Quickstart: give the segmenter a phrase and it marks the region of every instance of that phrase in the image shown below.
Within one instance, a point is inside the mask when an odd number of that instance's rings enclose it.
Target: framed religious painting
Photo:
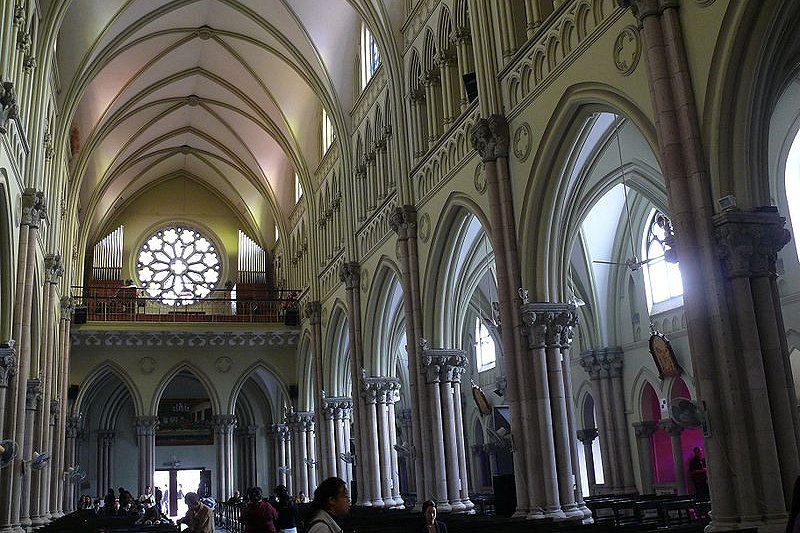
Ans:
[[[657,330],[653,330],[649,340],[649,350],[659,371],[659,376],[662,380],[667,377],[678,377],[684,372],[678,362],[671,344],[665,335]]]

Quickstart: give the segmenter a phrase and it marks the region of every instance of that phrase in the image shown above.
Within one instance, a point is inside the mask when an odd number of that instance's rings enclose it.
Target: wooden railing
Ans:
[[[245,508],[245,504],[230,504],[218,502],[214,510],[215,526],[218,528],[224,529],[232,533],[243,533],[243,526],[240,520],[242,510]]]

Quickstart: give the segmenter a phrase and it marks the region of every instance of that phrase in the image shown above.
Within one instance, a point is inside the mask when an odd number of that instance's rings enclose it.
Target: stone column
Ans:
[[[316,458],[315,445],[315,425],[313,416],[308,416],[303,418],[303,426],[306,442],[306,447],[307,453],[305,462],[307,469],[308,486],[309,490],[306,494],[311,498],[318,482],[317,477],[317,466],[318,462]]]
[[[79,466],[78,461],[78,447],[77,442],[82,430],[82,416],[69,416],[65,425],[65,459],[67,468],[65,470],[75,469]],[[76,509],[78,486],[79,480],[74,480],[68,477],[64,485],[64,494],[63,509],[66,514],[72,512]]]
[[[323,348],[321,326],[321,305],[319,301],[312,301],[305,304],[304,311],[311,325],[313,353],[313,391],[314,405],[308,407],[314,409],[316,430],[315,434],[317,439],[316,448],[320,453],[320,457],[323,458],[321,466],[324,476],[332,475],[329,462],[331,454],[328,444],[327,426],[324,422],[324,408],[323,359]]]
[[[391,459],[391,498],[394,502],[396,506],[402,506],[404,503],[400,493],[399,476],[398,457],[394,445],[398,443],[396,429],[395,405],[398,395],[396,392],[391,399],[387,395],[387,420],[389,433],[388,434],[389,452]]]
[[[335,403],[331,402],[329,398],[326,397],[322,399],[323,404],[321,407],[323,424],[318,427],[318,435],[323,433],[322,425],[324,425],[325,442],[323,447],[328,451],[327,456],[324,452],[320,454],[321,466],[323,472],[322,476],[337,476],[341,478],[339,466],[339,455],[341,446],[338,446],[336,424],[337,426]]]
[[[623,493],[631,493],[636,491],[635,479],[633,473],[631,453],[624,396],[625,392],[622,376],[623,362],[623,352],[621,348],[616,347],[607,349],[605,356],[605,362],[610,380],[610,394],[615,416],[613,415],[617,459],[616,463],[621,474],[620,479]]]
[[[153,486],[153,478],[155,467],[155,434],[158,428],[159,421],[157,416],[136,416],[134,422],[135,430],[139,455],[138,464],[138,493],[143,494],[146,486]]]
[[[57,518],[63,515],[63,502],[65,494],[64,485],[65,480],[62,474],[66,469],[65,464],[67,460],[65,456],[66,446],[67,403],[68,372],[69,364],[70,336],[71,315],[74,303],[70,297],[61,297],[61,316],[59,324],[58,357],[59,364],[55,382],[58,393],[58,411],[54,433],[54,454],[53,475],[51,479],[51,506],[52,516]]]
[[[431,453],[422,453],[432,439],[430,421],[427,415],[428,393],[425,383],[418,374],[421,357],[420,353],[420,341],[423,335],[419,272],[417,253],[417,227],[416,210],[413,206],[407,205],[396,209],[390,218],[390,226],[398,234],[397,251],[400,262],[402,285],[409,372],[409,396],[412,410],[411,423],[412,450],[408,459],[410,469],[414,470],[413,476],[417,498],[417,510],[421,509],[421,502],[435,495],[433,487],[433,458]]]
[[[615,483],[615,476],[619,477],[615,467],[616,463],[616,456],[615,435],[611,415],[607,407],[607,403],[604,399],[608,390],[608,369],[603,365],[605,359],[603,350],[590,350],[581,354],[580,364],[590,376],[595,409],[595,421],[600,437],[600,444],[603,456],[604,492],[609,493],[619,492],[619,488]]]
[[[5,416],[6,404],[6,394],[8,390],[8,386],[13,377],[16,373],[17,362],[15,341],[12,339],[0,345],[0,436],[5,435],[3,432],[3,421]]]
[[[287,424],[291,432],[292,450],[292,475],[295,494],[302,492],[307,496],[310,492],[309,488],[308,465],[307,461],[308,457],[307,425],[305,420],[313,419],[313,413],[305,412],[297,412],[291,411],[287,413]]]
[[[372,495],[373,505],[377,507],[393,507],[403,502],[396,502],[393,496],[393,485],[394,479],[392,465],[396,463],[396,452],[394,448],[395,441],[391,439],[392,435],[391,428],[394,424],[394,419],[390,417],[390,406],[394,403],[400,384],[398,378],[384,377],[364,377],[362,379],[362,388],[368,401],[367,410],[369,421],[372,425],[372,412],[374,412],[374,430],[369,441],[369,457],[366,464],[376,467],[375,472],[371,478],[374,491]]]
[[[458,66],[459,80],[465,74],[474,72],[474,61],[473,56],[471,34],[468,27],[462,27],[455,30],[451,37],[451,41],[455,43],[456,47],[456,54]],[[460,91],[460,111],[462,112],[466,110],[470,102],[464,83],[458,83]]]
[[[240,492],[244,492],[247,488],[257,486],[258,460],[256,450],[256,437],[258,429],[258,425],[248,425],[237,430],[238,439],[240,444],[239,448],[240,452],[238,455],[239,459],[239,464],[237,469],[240,474]]]
[[[461,481],[462,463],[466,461],[466,455],[459,455],[458,432],[463,433],[463,423],[458,418],[453,401],[454,384],[460,381],[467,359],[466,353],[462,350],[431,349],[424,340],[421,349],[422,357],[420,370],[424,372],[431,402],[428,415],[431,424],[433,439],[429,444],[433,448],[435,470],[433,478],[436,482],[434,497],[443,511],[462,512],[468,511],[473,507],[464,501],[469,496],[463,494]]]
[[[349,485],[352,475],[350,465],[343,457],[348,457],[350,453],[349,442],[349,433],[350,415],[352,408],[352,400],[347,397],[332,397],[325,399],[326,411],[326,417],[330,417],[328,423],[330,428],[329,432],[332,438],[330,448],[333,452],[333,466],[331,471],[331,475],[335,475],[341,478]]]
[[[214,439],[216,454],[216,465],[217,481],[216,491],[218,501],[225,501],[231,496],[234,489],[233,484],[233,439],[234,433],[237,423],[236,416],[232,414],[222,414],[213,416]]]
[[[288,448],[289,434],[289,427],[285,424],[274,424],[272,429],[275,442],[276,460],[276,475],[277,483],[286,486],[292,494],[288,473],[290,466],[289,452]]]
[[[114,480],[113,473],[113,448],[114,432],[108,430],[98,432],[97,439],[97,478],[96,497],[102,498],[106,492],[108,488],[113,487]]]
[[[589,428],[585,429],[577,430],[577,439],[582,443],[587,471],[587,479],[591,496],[592,489],[597,485],[594,467],[593,447],[593,441],[598,437],[598,432],[596,428]]]
[[[639,465],[641,474],[642,494],[654,494],[653,479],[652,437],[657,427],[657,421],[641,421],[633,424],[638,444]]]
[[[678,494],[687,494],[684,460],[681,443],[681,435],[683,428],[669,419],[663,419],[658,424],[670,435],[675,472],[676,486]]]
[[[363,400],[363,409],[365,420],[364,429],[362,433],[363,439],[361,447],[362,455],[359,456],[359,461],[363,466],[364,482],[362,488],[364,493],[363,500],[364,505],[378,507],[383,507],[384,503],[380,495],[380,464],[376,405],[379,388],[378,383],[370,382],[365,375],[362,379],[361,396]]]
[[[25,408],[25,432],[22,453],[23,464],[21,497],[19,514],[20,524],[24,529],[29,529],[32,524],[30,517],[31,485],[32,479],[32,472],[31,463],[33,456],[34,448],[34,424],[37,414],[41,411],[42,397],[42,384],[40,379],[28,379]]]

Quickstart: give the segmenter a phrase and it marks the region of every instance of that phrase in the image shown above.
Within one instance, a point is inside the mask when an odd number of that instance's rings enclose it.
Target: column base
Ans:
[[[583,502],[578,503],[578,508],[583,514],[584,519],[591,519],[593,515],[592,516],[592,511],[586,507],[585,503]],[[589,523],[593,523],[593,520],[592,522]]]
[[[572,504],[563,508],[562,509],[567,519],[584,519],[584,514],[582,510],[580,510],[576,504]]]
[[[452,507],[450,503],[448,502],[443,502],[441,503],[437,503],[437,511],[439,512],[448,513],[452,511]]]
[[[559,506],[555,508],[549,508],[545,510],[545,517],[550,518],[556,521],[565,520],[566,516]]]
[[[372,507],[375,508],[384,508],[386,507],[383,500],[381,499],[376,499],[371,501]]]
[[[528,520],[544,520],[546,517],[542,509],[538,508],[537,509],[531,510],[524,516]]]
[[[451,503],[451,512],[454,513],[462,513],[466,512],[467,508],[465,504],[461,501],[457,500]]]

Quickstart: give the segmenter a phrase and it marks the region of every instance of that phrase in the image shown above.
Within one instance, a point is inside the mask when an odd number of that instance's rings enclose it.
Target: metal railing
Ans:
[[[215,527],[224,529],[232,533],[241,533],[243,530],[243,525],[240,519],[242,510],[245,508],[246,504],[230,504],[218,502],[214,510],[215,522]]]
[[[75,308],[74,322],[78,323],[93,322],[164,322],[169,323],[184,322],[237,323],[282,323],[292,326],[298,325],[298,291],[269,291],[270,298],[246,298],[212,297],[200,299],[196,298],[177,300],[171,305],[159,298],[147,297],[141,289],[122,287],[114,291],[86,291],[81,287],[73,287],[73,301]]]

